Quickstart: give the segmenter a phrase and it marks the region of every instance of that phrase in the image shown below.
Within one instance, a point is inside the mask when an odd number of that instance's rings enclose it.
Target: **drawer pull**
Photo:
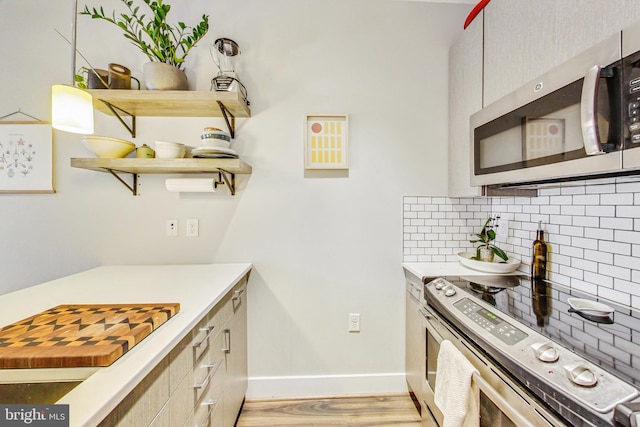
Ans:
[[[226,329],[224,330],[225,338],[225,348],[222,349],[223,352],[227,354],[231,353],[231,331],[230,329]]]
[[[215,371],[216,363],[211,363],[213,364],[203,364],[200,368],[205,368],[209,370],[205,378],[202,382],[194,384],[193,388],[197,389],[201,389],[206,387],[208,384]]]
[[[211,399],[211,400],[201,403],[201,406],[205,406],[208,408],[207,411],[196,424],[194,424],[194,427],[207,427],[211,425],[210,420],[211,415],[217,403],[216,399]]]
[[[201,406],[206,406],[211,407],[216,405],[218,400],[212,399],[211,400],[205,401],[201,403]]]
[[[234,297],[232,297],[233,302],[234,301],[238,301],[244,293],[246,291],[243,289],[239,289],[241,290],[236,290],[234,293]]]
[[[208,342],[208,340],[215,327],[211,326],[207,326],[209,327],[203,327],[198,330],[201,332],[205,332],[206,334],[204,338],[200,341],[191,345],[193,346],[191,347],[198,348],[201,346],[206,342]]]

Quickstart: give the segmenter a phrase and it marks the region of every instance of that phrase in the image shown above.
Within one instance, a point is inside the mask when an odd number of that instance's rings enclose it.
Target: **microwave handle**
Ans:
[[[599,137],[597,119],[596,99],[598,83],[600,78],[601,68],[599,65],[595,65],[586,72],[584,79],[581,97],[581,124],[584,147],[587,155],[603,154],[605,152],[602,147]]]

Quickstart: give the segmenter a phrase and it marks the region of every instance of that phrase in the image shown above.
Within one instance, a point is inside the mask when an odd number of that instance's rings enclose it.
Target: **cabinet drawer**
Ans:
[[[195,410],[192,416],[185,426],[221,426],[223,421],[222,407],[223,408],[222,402],[224,378],[224,366],[219,366],[213,373],[196,404]]]
[[[194,369],[194,381],[193,385],[194,391],[194,399],[197,403],[209,390],[216,379],[220,380],[220,375],[225,369],[223,365],[224,361],[222,349],[224,345],[224,341],[225,337],[223,333],[218,333],[214,339],[206,356],[202,360]]]

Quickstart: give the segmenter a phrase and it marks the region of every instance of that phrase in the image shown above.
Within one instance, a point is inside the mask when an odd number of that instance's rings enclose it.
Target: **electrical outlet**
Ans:
[[[506,242],[508,237],[508,232],[509,218],[510,214],[504,213],[500,213],[502,214],[497,214],[493,216],[494,220],[493,222],[494,226],[494,230],[496,234],[496,240],[500,242]]]
[[[351,332],[360,332],[360,313],[349,313],[349,324],[348,331]]]
[[[199,220],[197,219],[187,219],[186,222],[186,236],[189,237],[198,237],[199,233]]]
[[[166,222],[166,235],[169,237],[177,237],[178,235],[178,220],[174,219],[168,219]]]

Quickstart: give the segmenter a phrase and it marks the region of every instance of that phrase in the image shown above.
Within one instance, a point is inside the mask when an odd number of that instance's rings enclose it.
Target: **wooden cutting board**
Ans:
[[[64,305],[60,305],[0,329],[0,368],[34,368],[108,366],[178,312],[180,308],[179,303],[159,303],[155,304]]]

